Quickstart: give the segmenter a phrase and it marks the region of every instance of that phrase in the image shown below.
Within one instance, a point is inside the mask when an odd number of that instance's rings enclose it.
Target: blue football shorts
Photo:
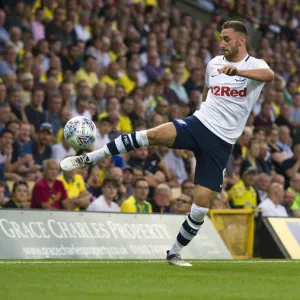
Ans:
[[[193,152],[196,158],[195,183],[215,191],[219,192],[221,191],[227,163],[232,147],[232,145],[223,140],[213,133],[206,127],[203,124],[198,118],[193,115],[182,119],[177,119],[172,121],[176,128],[177,135],[172,148],[177,149],[187,149]]]

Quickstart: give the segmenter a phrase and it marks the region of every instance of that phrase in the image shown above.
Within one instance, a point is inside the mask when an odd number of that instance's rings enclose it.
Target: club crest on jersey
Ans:
[[[247,88],[246,88],[239,90],[230,88],[232,87],[226,86],[212,86],[214,87],[210,87],[211,93],[215,96],[221,96],[242,97],[246,97],[247,93]]]

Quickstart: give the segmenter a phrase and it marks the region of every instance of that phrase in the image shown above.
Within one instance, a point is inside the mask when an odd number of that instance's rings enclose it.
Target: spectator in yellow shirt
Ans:
[[[119,84],[124,87],[126,94],[129,95],[136,87],[138,83],[138,78],[139,66],[137,63],[133,62],[131,62],[128,67],[127,72],[127,73],[122,76],[119,80]]]
[[[82,176],[78,174],[76,174],[76,170],[69,172],[65,172],[60,176],[58,178],[63,184],[67,192],[68,198],[70,200],[72,200],[74,210],[85,210],[88,206],[90,202],[90,196],[87,190]]]
[[[82,80],[86,81],[90,89],[94,89],[92,88],[99,82],[96,72],[97,61],[96,58],[90,55],[86,55],[84,58],[84,67],[80,68],[75,74],[73,77],[73,83],[76,85],[78,81]]]
[[[241,170],[241,178],[236,184],[232,186],[228,193],[228,199],[230,204],[232,208],[256,208],[257,204],[257,197],[256,192],[253,186],[255,182],[257,173],[256,167],[248,166],[243,170]]]
[[[134,107],[134,103],[133,99],[129,98],[123,98],[122,97],[121,102],[120,118],[119,121],[118,130],[124,133],[124,134],[128,134],[132,132],[133,130],[132,122],[130,116],[130,115],[133,111]]]
[[[152,213],[152,206],[149,202],[145,200],[147,197],[149,192],[149,188],[148,183],[144,178],[140,178],[135,181],[135,182],[133,186],[133,190],[134,194],[131,196],[126,200],[125,200],[121,206],[121,212],[134,213]]]
[[[119,78],[119,69],[120,71],[119,64],[116,62],[111,62],[108,67],[107,72],[108,73],[101,78],[101,82],[106,83],[107,85],[115,87],[117,85]]]

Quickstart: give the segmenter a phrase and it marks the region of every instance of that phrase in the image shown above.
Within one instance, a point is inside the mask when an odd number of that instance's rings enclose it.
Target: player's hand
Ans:
[[[225,66],[220,69],[218,69],[218,71],[220,74],[223,73],[229,76],[234,76],[239,75],[238,73],[238,69],[234,66],[230,65],[226,65],[228,66]]]

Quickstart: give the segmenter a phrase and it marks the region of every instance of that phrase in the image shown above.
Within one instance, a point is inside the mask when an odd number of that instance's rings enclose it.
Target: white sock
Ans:
[[[141,130],[143,131],[134,132],[130,134],[123,134],[114,140],[110,142],[100,149],[87,154],[89,162],[94,162],[102,158],[109,156],[116,155],[124,153],[129,152],[137,148],[149,146],[149,143],[147,134],[147,130]]]
[[[204,219],[208,211],[208,208],[201,207],[193,203],[190,214],[189,213],[188,217],[183,223],[178,234],[175,242],[170,250],[169,255],[175,254],[179,254],[183,248],[183,247],[188,245],[188,244],[196,235],[202,225],[204,221]]]

